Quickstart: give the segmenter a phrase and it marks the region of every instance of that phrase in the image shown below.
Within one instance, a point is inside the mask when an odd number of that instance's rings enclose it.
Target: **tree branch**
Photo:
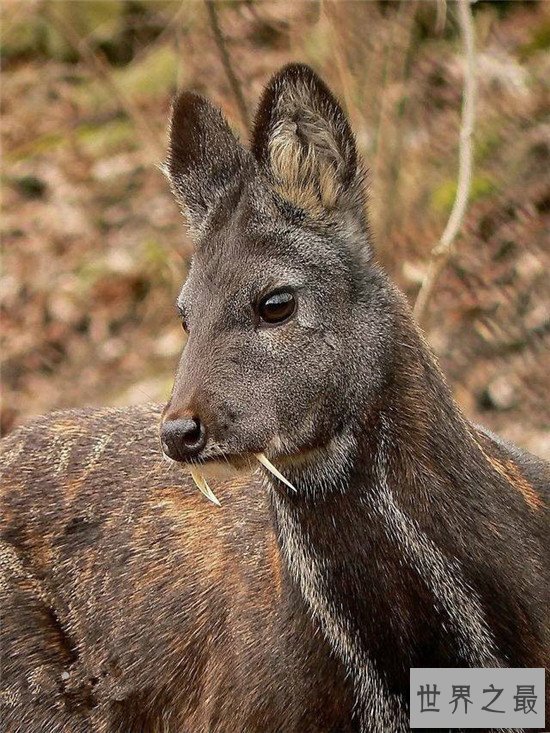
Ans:
[[[474,128],[476,105],[476,76],[474,31],[470,0],[458,0],[458,14],[466,60],[462,105],[462,116],[459,145],[459,163],[457,192],[449,219],[439,242],[432,250],[429,265],[414,306],[414,314],[418,322],[422,325],[426,318],[429,302],[439,276],[454,254],[455,250],[454,243],[462,225],[470,193],[472,173],[473,150],[472,141]]]
[[[204,0],[208,11],[210,23],[225,72],[237,102],[241,119],[247,134],[249,131],[249,121],[247,107],[242,91],[240,83],[233,69],[226,42],[223,36],[220,25],[215,0]]]

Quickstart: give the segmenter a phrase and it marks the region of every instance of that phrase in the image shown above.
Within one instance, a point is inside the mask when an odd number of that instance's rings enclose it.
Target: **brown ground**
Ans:
[[[171,2],[16,2],[4,2],[2,99],[3,129],[3,263],[1,280],[3,380],[2,428],[5,432],[47,410],[86,404],[121,404],[165,398],[184,338],[172,305],[185,273],[184,256],[190,251],[180,215],[157,164],[162,159],[170,98],[177,83],[209,94],[242,132],[242,122],[202,4]],[[441,277],[430,311],[428,336],[467,414],[530,450],[550,458],[549,370],[550,302],[549,180],[550,156],[549,90],[550,3],[477,3],[475,11],[479,97],[475,138],[475,170],[471,201],[455,261]],[[224,3],[218,17],[250,112],[268,76],[287,60],[304,60],[316,66],[345,102],[371,173],[371,215],[380,257],[413,302],[430,252],[444,227],[455,193],[459,116],[464,63],[452,2],[444,30],[437,29],[436,4],[403,2]]]

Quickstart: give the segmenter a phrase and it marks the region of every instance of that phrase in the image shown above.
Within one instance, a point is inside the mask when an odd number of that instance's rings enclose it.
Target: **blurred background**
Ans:
[[[243,140],[262,86],[281,65],[292,60],[309,62],[337,92],[351,118],[360,150],[370,168],[370,214],[379,258],[414,303],[431,251],[443,231],[455,198],[462,89],[465,63],[455,3],[439,1],[218,2],[214,5],[176,0],[2,0],[2,272],[1,276],[2,428],[4,433],[46,411],[76,406],[161,401],[167,397],[184,337],[174,307],[191,249],[180,214],[158,165],[163,161],[170,99],[178,86],[206,94],[221,107]],[[550,458],[549,386],[550,382],[550,211],[550,2],[499,2],[478,2],[473,6],[479,92],[474,142],[474,171],[468,212],[457,243],[457,255],[438,280],[425,323],[427,336],[466,414],[534,452]]]

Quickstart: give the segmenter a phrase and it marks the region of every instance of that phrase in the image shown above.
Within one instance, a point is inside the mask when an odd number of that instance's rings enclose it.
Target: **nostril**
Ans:
[[[190,445],[194,445],[199,442],[202,436],[203,430],[201,422],[197,419],[193,418],[194,419],[183,421],[187,423],[187,424],[184,430],[183,438],[186,444]]]
[[[199,418],[179,418],[178,419],[166,420],[163,425],[161,431],[161,443],[164,453],[173,459],[181,461],[196,457],[202,450],[206,443],[206,430]]]

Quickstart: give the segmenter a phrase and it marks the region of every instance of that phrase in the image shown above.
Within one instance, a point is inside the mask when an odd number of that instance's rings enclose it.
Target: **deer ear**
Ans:
[[[203,98],[193,93],[183,92],[174,101],[171,114],[168,155],[165,167],[174,195],[182,206],[192,229],[196,233],[201,230],[209,214],[237,183],[250,160],[250,156],[239,143],[231,131],[227,122],[220,111]]]
[[[363,219],[363,177],[358,162],[354,137],[342,108],[324,82],[307,65],[293,64],[284,68],[272,78],[265,91],[257,112],[252,141],[252,150],[260,165],[270,178],[275,189],[287,200],[314,218],[322,217],[332,213],[353,213]]]

